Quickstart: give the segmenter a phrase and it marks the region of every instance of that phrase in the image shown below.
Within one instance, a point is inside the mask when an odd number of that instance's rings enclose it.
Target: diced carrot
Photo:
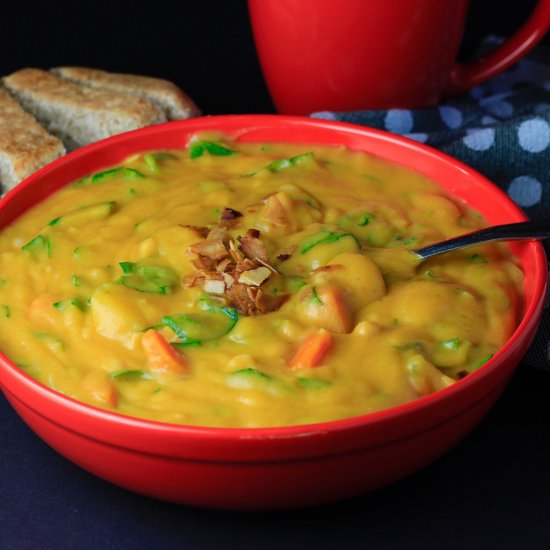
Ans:
[[[59,310],[58,310],[52,305],[62,299],[61,294],[53,293],[43,293],[38,296],[31,302],[28,313],[30,318],[32,321],[42,325],[54,325],[60,322],[62,315]]]
[[[83,378],[82,386],[94,400],[102,404],[110,406],[114,408],[117,404],[118,398],[116,391],[111,381],[105,373],[101,372],[92,372]]]
[[[341,333],[346,333],[351,331],[354,325],[352,312],[346,303],[344,297],[343,292],[335,287],[329,287],[319,292],[319,297],[323,302],[326,313],[324,322],[326,323],[325,328]]]
[[[150,368],[154,370],[164,370],[182,373],[188,373],[189,369],[188,363],[185,357],[177,350],[172,347],[164,338],[160,333],[153,329],[148,329],[142,336],[141,342],[147,359],[147,363]]]
[[[326,330],[321,328],[316,332],[309,335],[302,343],[290,361],[289,365],[291,369],[298,370],[317,366],[322,360],[332,343],[332,338],[330,333]]]
[[[297,312],[307,319],[309,323],[333,332],[342,333],[348,333],[353,329],[354,323],[354,317],[352,312],[345,300],[343,291],[335,285],[329,285],[322,287],[309,289],[303,293],[302,302]],[[311,295],[312,290],[315,292]]]

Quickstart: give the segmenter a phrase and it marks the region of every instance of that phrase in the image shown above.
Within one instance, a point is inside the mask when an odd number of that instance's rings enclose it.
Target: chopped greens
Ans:
[[[494,353],[492,353],[482,359],[475,365],[470,369],[471,371],[472,372],[478,369],[490,360],[494,355]]]
[[[321,306],[323,305],[323,302],[319,296],[315,287],[316,286],[312,286],[311,289],[311,295],[307,297],[307,301],[316,305]]]
[[[188,342],[171,342],[171,345],[176,348],[181,349],[179,348],[199,347],[202,345],[201,341],[190,341]]]
[[[182,343],[187,344],[213,340],[220,338],[230,332],[238,321],[238,312],[234,309],[226,306],[218,305],[204,293],[199,301],[199,305],[202,311],[197,313],[182,313],[161,317],[161,323],[173,330]]]
[[[357,225],[361,226],[365,226],[369,224],[371,220],[372,216],[370,213],[365,213],[360,215],[357,221]]]
[[[343,238],[350,238],[354,240],[357,246],[357,250],[361,248],[360,244],[357,239],[353,234],[344,232],[337,233],[329,230],[323,230],[308,237],[301,242],[300,251],[303,255],[313,248],[319,245],[329,244],[337,241]]]
[[[99,172],[91,176],[90,181],[93,184],[100,183],[106,180],[118,175],[122,175],[127,180],[131,180],[142,179],[145,177],[142,173],[135,169],[128,167],[122,167],[120,166]],[[84,182],[86,178],[82,179],[75,183],[77,184],[85,183]]]
[[[109,201],[102,203],[80,207],[70,212],[51,221],[48,225],[53,226],[62,226],[85,225],[90,222],[107,218],[116,208],[116,201]]]
[[[177,283],[179,279],[177,273],[170,267],[140,264],[132,262],[122,262],[118,264],[122,270],[123,274],[116,282],[130,288],[143,292],[163,294],[169,294]]]
[[[311,390],[317,389],[324,388],[330,385],[330,382],[319,378],[314,378],[298,377],[297,379],[301,387],[308,389],[313,389]]]
[[[390,245],[392,242],[401,244],[404,238],[399,232],[398,233],[390,220],[369,211],[359,211],[342,216],[336,224],[344,231],[352,233],[354,236],[367,242],[369,246],[378,247],[384,247]]]
[[[206,293],[201,293],[199,301],[200,306],[202,310],[208,311],[212,313],[223,313],[229,317],[235,318],[235,322],[238,317],[235,309],[220,304],[214,300]]]
[[[110,375],[111,378],[116,379],[139,379],[152,380],[153,376],[149,373],[145,371],[137,369],[124,369],[126,370],[121,370],[113,372]]]
[[[488,263],[488,260],[483,256],[479,254],[473,254],[469,256],[469,258],[470,262],[478,264],[484,264]]]
[[[286,168],[299,166],[308,163],[315,162],[314,154],[310,152],[287,158],[277,159],[271,162],[265,166],[247,174],[250,177],[254,176],[263,170],[268,170],[271,172],[277,172]],[[310,198],[309,200],[305,198],[303,200],[306,202],[312,201],[310,205],[316,207],[318,206],[315,200]]]
[[[455,351],[459,349],[459,343],[460,343],[458,338],[451,338],[453,339],[444,340],[438,343],[445,349]]]
[[[349,214],[342,217],[338,222],[338,226],[348,231],[352,231],[358,227],[364,227],[368,225],[373,221],[374,217],[372,213],[368,212],[361,212],[359,213]]]
[[[51,258],[52,252],[52,247],[50,238],[41,234],[40,234],[34,238],[22,247],[21,250],[29,252],[35,255],[45,255],[49,258]]]
[[[122,168],[118,167],[114,168],[103,171],[92,175],[91,179],[91,183],[98,183],[103,181],[114,176],[120,172]]]
[[[233,388],[240,389],[251,389],[264,386],[264,388],[266,383],[270,385],[273,381],[272,377],[271,377],[257,369],[249,367],[228,374],[226,378],[228,385]]]
[[[307,283],[303,277],[296,275],[290,275],[286,277],[286,282],[290,290],[296,292],[303,288],[303,287],[307,286]]]
[[[146,164],[149,171],[155,174],[160,172],[160,167],[157,161],[158,160],[154,155],[149,153],[150,154],[145,154],[143,158]]]
[[[248,368],[241,369],[237,371],[230,373],[230,376],[239,375],[245,375],[249,376],[250,375],[259,377],[265,379],[271,379],[271,377],[257,369],[252,368],[248,367]]]
[[[310,152],[294,156],[289,158],[279,159],[276,160],[267,165],[266,168],[272,172],[277,172],[285,168],[298,166],[314,159],[314,154]]]
[[[190,158],[194,159],[203,156],[204,152],[214,156],[227,156],[232,155],[237,153],[237,151],[228,148],[220,144],[214,142],[201,140],[193,142],[190,146],[189,149]]]
[[[71,307],[75,307],[81,311],[85,311],[87,307],[87,303],[81,299],[77,297],[73,298],[52,303],[52,306],[60,311],[64,311]]]
[[[439,281],[441,279],[439,275],[430,270],[426,270],[423,274],[423,277],[426,279]]]
[[[142,179],[146,176],[134,168],[125,167],[124,170],[124,175],[125,179],[130,180]]]

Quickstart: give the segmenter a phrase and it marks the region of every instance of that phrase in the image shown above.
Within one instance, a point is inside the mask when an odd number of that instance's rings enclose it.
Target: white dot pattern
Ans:
[[[462,140],[465,146],[474,151],[485,151],[493,146],[495,139],[495,130],[492,128],[483,128],[481,129],[476,129],[469,132]]]
[[[538,153],[544,151],[550,144],[550,127],[546,121],[539,118],[527,120],[521,123],[517,131],[518,141],[521,148],[531,153]]]
[[[454,107],[448,106],[439,106],[439,111],[441,118],[446,125],[451,129],[455,129],[459,128],[462,124],[463,120],[463,116],[460,110]]]
[[[398,109],[392,109],[387,112],[384,123],[387,130],[398,134],[406,134],[412,131],[414,124],[413,116],[410,110]]]
[[[530,207],[535,205],[541,200],[542,194],[542,183],[537,179],[531,176],[524,175],[516,177],[512,180],[508,188],[508,193],[513,200],[521,207]]]

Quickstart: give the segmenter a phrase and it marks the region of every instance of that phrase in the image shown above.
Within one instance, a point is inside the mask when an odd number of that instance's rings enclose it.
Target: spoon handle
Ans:
[[[426,259],[432,256],[457,249],[479,244],[500,240],[543,239],[550,238],[550,217],[545,219],[500,225],[489,227],[413,250],[422,260]]]

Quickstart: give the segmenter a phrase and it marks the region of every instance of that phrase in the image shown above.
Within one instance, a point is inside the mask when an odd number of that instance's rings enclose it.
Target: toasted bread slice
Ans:
[[[185,119],[200,115],[200,111],[191,99],[179,88],[173,83],[167,80],[157,78],[127,74],[112,73],[95,69],[79,67],[58,67],[50,70],[56,75],[70,80],[76,83],[94,88],[126,93],[139,97],[144,97],[159,107],[165,114],[169,120]]]
[[[43,166],[61,156],[66,152],[62,143],[55,137],[47,132],[31,115],[24,111],[21,107],[4,89],[0,88],[0,192],[4,193],[11,189],[29,175]]]
[[[3,79],[4,85],[24,108],[34,116],[50,132],[61,139],[69,150],[82,146],[119,133],[166,121],[166,117],[159,108],[146,99],[121,93],[81,86],[43,70],[27,68],[15,72]]]

